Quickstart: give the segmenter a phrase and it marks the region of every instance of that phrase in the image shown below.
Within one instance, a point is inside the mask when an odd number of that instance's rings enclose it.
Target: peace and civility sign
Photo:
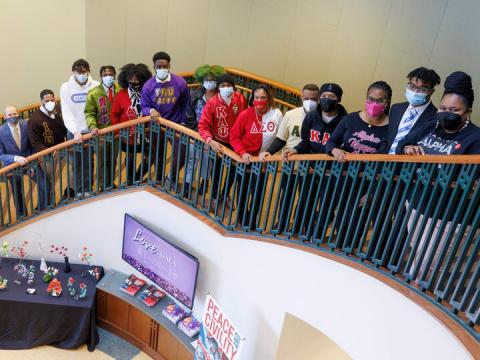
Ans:
[[[195,354],[195,360],[232,360],[239,359],[241,347],[243,341],[237,329],[211,296],[207,295],[205,304],[205,308]]]

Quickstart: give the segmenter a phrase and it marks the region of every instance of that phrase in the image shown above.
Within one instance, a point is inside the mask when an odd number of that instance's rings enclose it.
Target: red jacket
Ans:
[[[234,151],[240,155],[247,153],[256,156],[262,151],[266,151],[268,147],[273,141],[276,135],[279,125],[283,118],[282,114],[279,109],[274,108],[261,115],[257,115],[254,107],[249,107],[239,115],[231,131],[230,141]]]
[[[235,122],[238,115],[247,107],[245,97],[240,93],[235,91],[232,96],[231,102],[228,106],[218,94],[208,100],[204,107],[198,126],[198,132],[207,143],[212,139],[223,144],[230,144],[230,132]]]
[[[131,107],[131,101],[129,97],[127,89],[122,89],[114,98],[111,111],[110,118],[112,125],[114,125],[125,122],[131,120],[137,119],[138,117],[136,113]],[[129,144],[134,144],[134,136],[135,126],[131,126],[129,136]]]

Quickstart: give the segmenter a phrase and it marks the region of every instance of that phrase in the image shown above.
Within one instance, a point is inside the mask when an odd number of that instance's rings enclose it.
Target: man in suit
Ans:
[[[388,141],[389,154],[397,154],[398,143],[406,137],[410,131],[414,130],[428,122],[435,121],[434,119],[437,109],[431,102],[430,99],[435,90],[435,86],[440,84],[441,80],[439,76],[434,70],[421,67],[411,71],[407,76],[408,81],[405,94],[407,102],[400,103],[392,105],[389,116]]]
[[[5,108],[5,123],[0,128],[0,160],[4,166],[16,163],[22,166],[28,165],[27,157],[34,152],[28,137],[27,121],[21,120],[16,106],[10,105]],[[12,173],[9,179],[11,186],[11,190],[14,196],[14,201],[17,215],[17,219],[25,214],[23,180],[23,175],[26,173],[31,176],[32,180],[38,183],[38,187],[39,209],[45,209],[45,185],[43,173],[40,169],[35,173],[32,168],[25,167],[20,173]]]

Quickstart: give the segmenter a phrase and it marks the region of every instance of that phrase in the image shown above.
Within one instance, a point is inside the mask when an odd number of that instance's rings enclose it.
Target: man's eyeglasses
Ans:
[[[408,83],[407,86],[408,89],[414,92],[426,94],[430,93],[431,89],[432,88],[424,87],[416,86],[416,85],[412,83]]]

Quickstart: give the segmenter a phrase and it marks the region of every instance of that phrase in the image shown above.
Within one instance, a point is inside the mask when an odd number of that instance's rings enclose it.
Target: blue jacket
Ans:
[[[19,124],[20,128],[21,142],[21,150],[17,146],[10,130],[8,123],[3,124],[0,128],[0,160],[3,164],[3,167],[14,163],[14,157],[17,156],[27,157],[33,153],[33,149],[30,142],[28,137],[27,122],[24,120],[20,120]]]

